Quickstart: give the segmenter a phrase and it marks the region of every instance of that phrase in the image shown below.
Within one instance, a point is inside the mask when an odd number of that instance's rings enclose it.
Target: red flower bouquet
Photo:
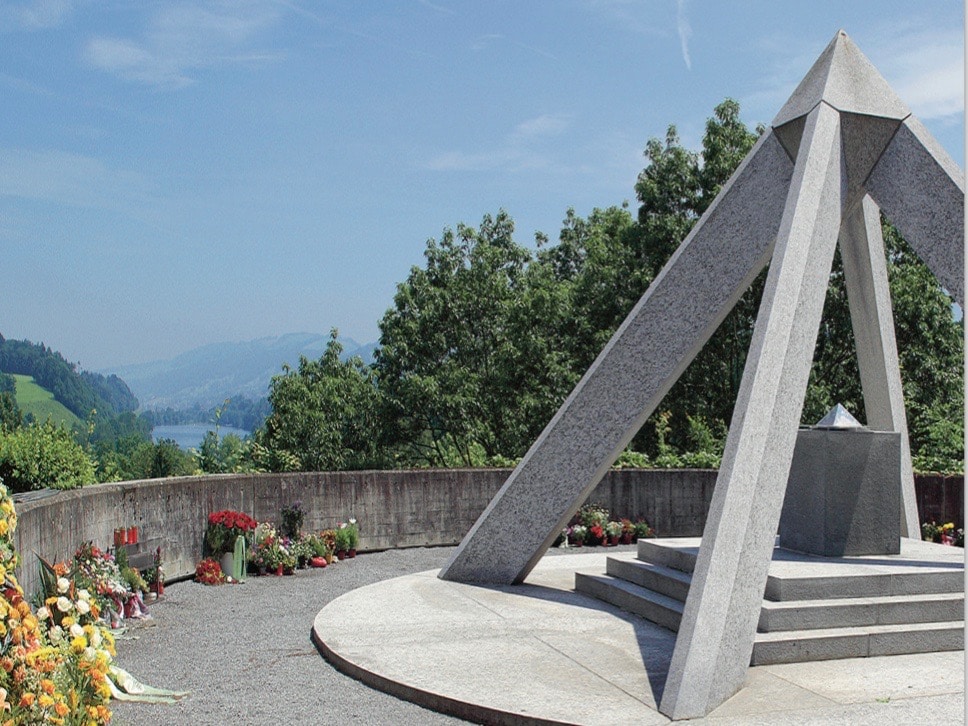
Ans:
[[[247,537],[257,526],[256,520],[246,514],[229,510],[222,510],[209,515],[205,538],[210,556],[218,557],[227,552],[233,551],[238,536]]]
[[[210,585],[218,585],[223,584],[226,580],[219,563],[215,560],[211,558],[205,558],[196,565],[195,580],[201,584]]]

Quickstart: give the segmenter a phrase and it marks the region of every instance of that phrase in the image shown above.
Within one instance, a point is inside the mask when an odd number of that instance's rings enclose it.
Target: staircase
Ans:
[[[825,558],[776,548],[771,565],[750,665],[760,665],[870,656],[955,650],[964,648],[964,550],[904,539],[900,555]],[[606,575],[576,574],[576,589],[677,632],[698,551],[699,538],[639,540],[637,554],[622,554],[607,558]]]

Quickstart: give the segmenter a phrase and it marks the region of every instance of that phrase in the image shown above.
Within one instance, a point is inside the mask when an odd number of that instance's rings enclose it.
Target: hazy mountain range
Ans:
[[[275,337],[267,337],[249,341],[210,344],[188,351],[170,359],[110,368],[102,372],[116,374],[125,381],[144,409],[201,407],[206,409],[221,404],[227,398],[241,395],[255,400],[266,396],[271,376],[281,373],[284,362],[295,368],[301,355],[313,359],[321,357],[329,338],[329,334],[291,333]],[[339,342],[344,346],[344,357],[359,356],[367,363],[371,362],[377,343],[360,344],[350,338],[340,337]]]

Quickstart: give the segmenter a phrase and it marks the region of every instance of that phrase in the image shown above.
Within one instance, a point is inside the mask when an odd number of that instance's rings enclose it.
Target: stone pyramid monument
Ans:
[[[660,709],[676,720],[703,715],[737,691],[745,679],[782,506],[835,247],[840,245],[869,427],[901,434],[901,505],[898,536],[920,537],[879,213],[894,224],[958,304],[964,305],[964,179],[959,169],[843,31],[836,34],[771,124],[595,361],[440,572],[442,579],[505,585],[522,581],[765,265],[771,265]]]

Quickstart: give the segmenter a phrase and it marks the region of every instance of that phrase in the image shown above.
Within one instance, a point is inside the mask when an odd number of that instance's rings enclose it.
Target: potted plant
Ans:
[[[205,537],[205,541],[209,556],[222,559],[221,568],[231,573],[236,541],[239,536],[246,538],[247,544],[251,544],[252,532],[258,527],[255,519],[243,513],[230,510],[223,510],[209,514]]]
[[[253,532],[254,543],[250,551],[250,560],[258,573],[263,574],[267,572],[282,574],[282,552],[276,530],[268,523],[260,523]]]
[[[585,543],[589,545],[597,545],[604,544],[606,540],[605,527],[609,520],[609,514],[608,510],[601,506],[596,504],[586,504],[581,507],[578,514],[578,523],[585,527],[587,532]]]
[[[619,542],[622,533],[623,527],[621,523],[617,521],[609,521],[606,526],[606,532],[608,536],[608,542],[609,546],[616,546]]]
[[[334,548],[338,559],[343,560],[347,555],[351,539],[351,534],[345,523],[340,523],[339,527],[335,530],[334,539]]]
[[[296,559],[296,565],[299,569],[303,569],[307,567],[310,559],[313,555],[313,550],[310,544],[311,535],[300,534],[298,538],[291,543],[290,550]]]
[[[319,536],[323,541],[327,548],[326,558],[328,563],[332,563],[335,559],[336,547],[336,529],[328,529],[320,532]]]
[[[357,521],[355,518],[350,518],[344,527],[348,532],[349,537],[347,545],[347,556],[351,558],[356,557],[359,540],[359,529]]]
[[[313,535],[306,539],[311,553],[310,558],[310,566],[317,568],[325,567],[328,564],[327,555],[331,555],[332,552],[326,542],[321,536]]]
[[[655,531],[645,522],[640,520],[634,524],[635,540],[655,537]]]
[[[627,518],[623,518],[620,520],[622,527],[622,531],[620,537],[620,543],[624,545],[632,544],[635,534],[635,527],[633,522]]]
[[[280,545],[280,567],[281,565],[283,575],[293,575],[297,564],[297,558],[287,546],[284,543]]]
[[[161,546],[155,550],[152,567],[144,572],[144,576],[145,580],[148,584],[148,588],[156,597],[160,597],[165,594],[165,572],[161,562]]]
[[[586,540],[588,532],[588,528],[580,524],[571,526],[568,537],[570,544],[575,547],[582,547]]]

